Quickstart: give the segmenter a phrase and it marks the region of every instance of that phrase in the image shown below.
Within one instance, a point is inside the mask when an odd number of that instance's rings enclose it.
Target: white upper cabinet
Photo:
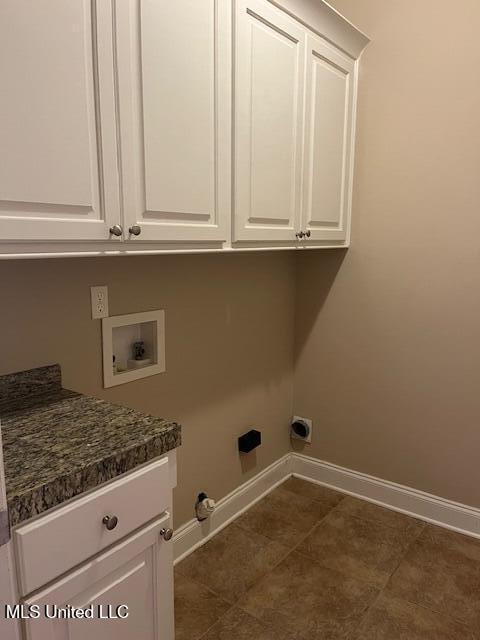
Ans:
[[[127,239],[137,241],[227,241],[227,228],[231,207],[231,5],[225,0],[122,0],[117,6],[118,93],[119,101],[123,204]]]
[[[323,3],[317,5],[324,13],[325,24],[340,38],[343,47],[352,46],[352,56],[345,53],[266,0],[238,0],[236,22],[235,142],[234,241],[246,242],[335,245],[345,244],[348,239],[350,219],[357,64],[356,59],[365,43],[356,31]]]
[[[0,0],[0,256],[95,254],[259,248],[347,246],[349,241],[358,60],[369,39],[322,0],[71,0]]]
[[[304,67],[306,31],[300,24],[265,0],[238,0],[236,20],[235,140],[234,241],[294,241],[301,205]]]
[[[302,230],[309,235],[308,241],[346,241],[350,217],[353,147],[353,121],[355,90],[355,61],[321,39],[312,35],[307,36],[305,153],[303,178],[304,188]]]
[[[109,227],[118,219],[119,210],[112,33],[112,9],[110,1],[94,2],[85,0],[1,0],[0,8],[0,240],[109,240]]]

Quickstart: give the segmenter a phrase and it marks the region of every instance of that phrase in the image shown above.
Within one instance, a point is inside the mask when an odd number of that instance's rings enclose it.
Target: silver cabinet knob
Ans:
[[[305,233],[305,237],[310,238],[311,234],[311,232],[312,231],[308,230]]]
[[[138,225],[132,225],[128,230],[130,235],[139,236],[141,233],[141,227]]]
[[[163,537],[165,541],[169,541],[172,538],[173,534],[173,529],[169,528],[162,528],[160,531],[160,536]]]
[[[303,239],[304,235],[305,235],[303,231],[301,231],[295,234],[297,239]]]
[[[106,515],[102,520],[102,522],[105,526],[107,530],[111,531],[116,528],[116,527],[118,523],[118,518],[115,516],[110,516]]]
[[[122,235],[123,231],[123,229],[121,225],[115,224],[117,225],[113,225],[109,230],[110,234],[118,237]]]

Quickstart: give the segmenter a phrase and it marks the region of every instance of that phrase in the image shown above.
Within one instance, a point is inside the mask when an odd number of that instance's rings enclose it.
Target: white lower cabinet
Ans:
[[[128,536],[141,527],[171,509],[172,494],[169,457],[165,457],[122,476],[91,493],[82,496],[66,505],[16,529],[14,535],[18,558],[17,567],[18,584],[21,595],[29,594]],[[109,522],[105,523],[105,518],[110,518]]]
[[[106,552],[86,563],[30,598],[25,599],[24,604],[32,611],[38,606],[41,616],[36,619],[27,619],[25,627],[27,640],[109,640],[174,640],[173,575],[173,544],[164,540],[161,531],[170,526],[170,517],[166,515],[132,535]],[[81,619],[56,617],[48,618],[63,610],[70,611],[74,608],[92,612],[93,619]]]
[[[171,515],[172,491],[176,483],[176,454],[172,452],[119,477],[101,487],[14,529],[12,538],[16,557],[16,589],[23,605],[23,640],[174,640],[173,565],[173,551]]]

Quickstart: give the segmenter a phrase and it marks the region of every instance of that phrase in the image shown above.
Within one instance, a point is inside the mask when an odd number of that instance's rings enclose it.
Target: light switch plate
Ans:
[[[108,286],[96,286],[91,288],[91,297],[92,315],[92,319],[98,319],[108,317]]]

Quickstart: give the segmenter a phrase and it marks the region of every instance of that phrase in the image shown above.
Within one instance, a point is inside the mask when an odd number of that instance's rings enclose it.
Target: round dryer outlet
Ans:
[[[313,424],[311,419],[301,417],[297,416],[293,416],[291,424],[290,433],[292,439],[298,439],[311,444],[312,430]]]

